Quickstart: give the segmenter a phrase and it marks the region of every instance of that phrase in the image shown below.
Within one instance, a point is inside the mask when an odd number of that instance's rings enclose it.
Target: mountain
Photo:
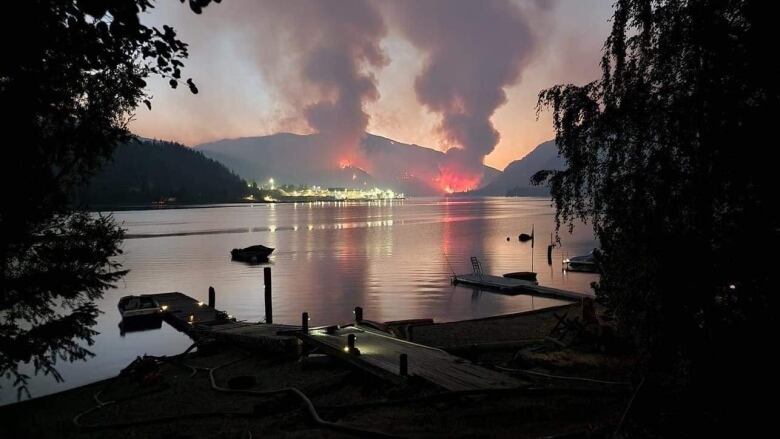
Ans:
[[[323,138],[317,134],[303,135],[280,133],[267,136],[227,139],[195,146],[194,148],[209,157],[219,161],[248,180],[255,180],[260,184],[271,178],[280,183],[314,185],[329,187],[381,187],[416,196],[441,194],[441,189],[433,183],[438,176],[438,165],[444,156],[442,152],[416,145],[410,145],[367,133],[363,140],[362,151],[368,162],[364,169],[351,166],[341,168],[325,157],[334,157],[336,152],[327,150]],[[483,181],[491,182],[501,172],[485,165]]]
[[[468,192],[469,195],[512,196],[544,196],[549,195],[548,187],[531,185],[530,179],[537,171],[547,169],[559,170],[565,168],[565,162],[558,154],[558,148],[552,140],[539,145],[522,159],[511,162],[500,175],[488,184],[477,190]]]
[[[177,202],[188,203],[230,202],[239,200],[247,193],[247,185],[243,180],[221,164],[188,147],[174,143],[140,139],[133,142],[119,145],[114,152],[112,157],[94,177],[74,194],[74,203],[81,205],[104,205],[143,204],[175,198]]]

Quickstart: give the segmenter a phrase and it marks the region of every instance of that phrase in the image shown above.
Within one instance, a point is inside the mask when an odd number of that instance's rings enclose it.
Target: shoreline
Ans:
[[[107,429],[119,437],[168,437],[175,432],[181,437],[213,437],[215,430],[231,437],[263,436],[312,437],[341,437],[346,433],[341,427],[405,436],[468,436],[486,434],[497,427],[497,437],[524,437],[586,430],[596,425],[612,425],[618,407],[623,405],[627,396],[625,389],[575,381],[552,380],[512,373],[521,383],[522,391],[484,391],[467,397],[456,392],[446,392],[416,377],[411,377],[402,385],[392,385],[333,358],[315,353],[300,358],[251,352],[235,347],[213,343],[185,356],[160,357],[159,382],[151,387],[127,376],[110,378],[52,394],[0,407],[0,421],[18,436],[63,437],[101,437]],[[563,349],[544,339],[564,313],[575,314],[580,311],[578,303],[545,309],[464,321],[415,325],[410,339],[446,349],[466,344],[489,346],[485,352],[459,352],[466,359],[490,368],[517,367],[517,355],[538,357],[539,371],[592,377],[597,370],[601,376],[611,370],[627,376],[630,359],[612,358]],[[319,424],[300,411],[300,403],[272,389],[299,387],[326,423]],[[214,385],[224,389],[237,377],[250,377],[252,391],[275,393],[273,397],[216,391]],[[526,349],[495,341],[522,340],[534,349]],[[528,417],[505,417],[508,409],[527,413]],[[77,428],[72,418],[86,411]],[[219,369],[212,379],[205,371]],[[95,401],[119,401],[101,406]]]

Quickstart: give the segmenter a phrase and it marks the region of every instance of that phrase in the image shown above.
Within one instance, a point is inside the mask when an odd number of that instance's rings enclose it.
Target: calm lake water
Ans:
[[[532,270],[532,244],[518,242],[517,235],[535,228],[536,244],[533,250],[533,266],[540,284],[589,293],[597,275],[582,273],[564,273],[561,262],[564,257],[587,253],[596,245],[589,227],[580,225],[573,233],[561,232],[562,247],[555,248],[552,266],[547,265],[546,250],[554,224],[554,212],[547,198],[500,198],[454,199],[415,198],[406,200],[365,203],[322,203],[231,205],[198,208],[121,211],[113,214],[128,232],[120,259],[130,273],[98,303],[102,313],[95,329],[100,332],[91,348],[96,355],[86,362],[60,364],[58,368],[67,381],[58,384],[50,377],[34,377],[29,388],[34,397],[114,376],[139,354],[176,354],[190,346],[190,340],[165,324],[159,329],[120,335],[117,302],[123,295],[177,291],[207,301],[209,285],[217,291],[217,307],[250,322],[264,319],[263,266],[232,262],[229,253],[232,248],[260,244],[276,248],[268,265],[272,266],[274,322],[298,324],[302,311],[310,313],[313,325],[351,321],[353,307],[362,305],[366,319],[381,321],[418,318],[452,321],[525,311],[564,303],[556,300],[523,295],[507,296],[449,284],[450,272],[470,273],[469,256],[479,256],[485,272],[494,274]],[[16,401],[16,393],[4,381],[0,390],[0,405]]]

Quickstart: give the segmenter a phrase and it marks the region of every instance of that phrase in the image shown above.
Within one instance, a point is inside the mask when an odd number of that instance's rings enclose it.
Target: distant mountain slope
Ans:
[[[502,196],[506,195],[521,196],[544,196],[549,194],[549,190],[545,186],[531,186],[530,179],[537,171],[545,169],[562,169],[566,166],[564,160],[558,156],[558,150],[554,141],[548,141],[539,145],[522,159],[511,162],[504,170],[502,174],[498,176],[490,183],[478,190],[469,192],[470,195],[483,195]]]
[[[119,145],[111,158],[87,185],[78,190],[74,197],[76,204],[99,205],[109,205],[142,203],[149,203],[163,199],[175,198],[177,202],[192,203],[221,202],[230,202],[240,200],[247,191],[246,182],[219,163],[190,148],[175,143],[145,140]]]
[[[443,156],[442,152],[419,146],[402,143],[367,133],[362,146],[370,164],[365,170],[349,167],[342,169],[322,159],[332,155],[325,151],[322,139],[318,134],[304,135],[280,133],[275,135],[222,140],[193,147],[207,156],[221,162],[248,180],[256,180],[259,184],[271,178],[280,183],[318,185],[332,187],[342,187],[377,186],[390,188],[408,195],[432,195],[442,193],[432,182],[438,175],[438,164]],[[484,181],[492,181],[501,171],[484,166]]]

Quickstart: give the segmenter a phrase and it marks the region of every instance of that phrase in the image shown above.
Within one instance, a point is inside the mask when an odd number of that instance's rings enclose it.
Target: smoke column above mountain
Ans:
[[[531,29],[530,20],[543,9],[535,4],[528,4],[522,8],[508,0],[471,1],[467,0],[429,0],[424,2],[410,1],[387,2],[383,5],[402,32],[425,56],[423,69],[415,79],[415,91],[418,101],[432,111],[442,116],[437,130],[445,147],[449,147],[441,164],[438,180],[441,189],[447,192],[462,191],[477,187],[481,180],[484,157],[491,152],[499,142],[500,135],[490,120],[495,111],[508,100],[504,89],[517,83],[533,52],[536,42]]]
[[[275,82],[286,99],[299,103],[300,113],[312,129],[324,138],[330,152],[321,158],[323,166],[334,167],[347,164],[368,165],[362,160],[360,145],[369,122],[369,116],[364,109],[365,104],[379,98],[376,81],[371,69],[382,68],[389,60],[379,44],[387,32],[382,15],[374,3],[357,0],[343,0],[331,2],[294,0],[276,1],[267,0],[254,5],[248,4],[242,11],[248,15],[237,19],[244,22],[256,20],[253,39],[262,52],[271,40],[277,48],[275,54],[264,53],[260,57],[286,67],[277,72]],[[267,65],[260,68],[272,71]]]

